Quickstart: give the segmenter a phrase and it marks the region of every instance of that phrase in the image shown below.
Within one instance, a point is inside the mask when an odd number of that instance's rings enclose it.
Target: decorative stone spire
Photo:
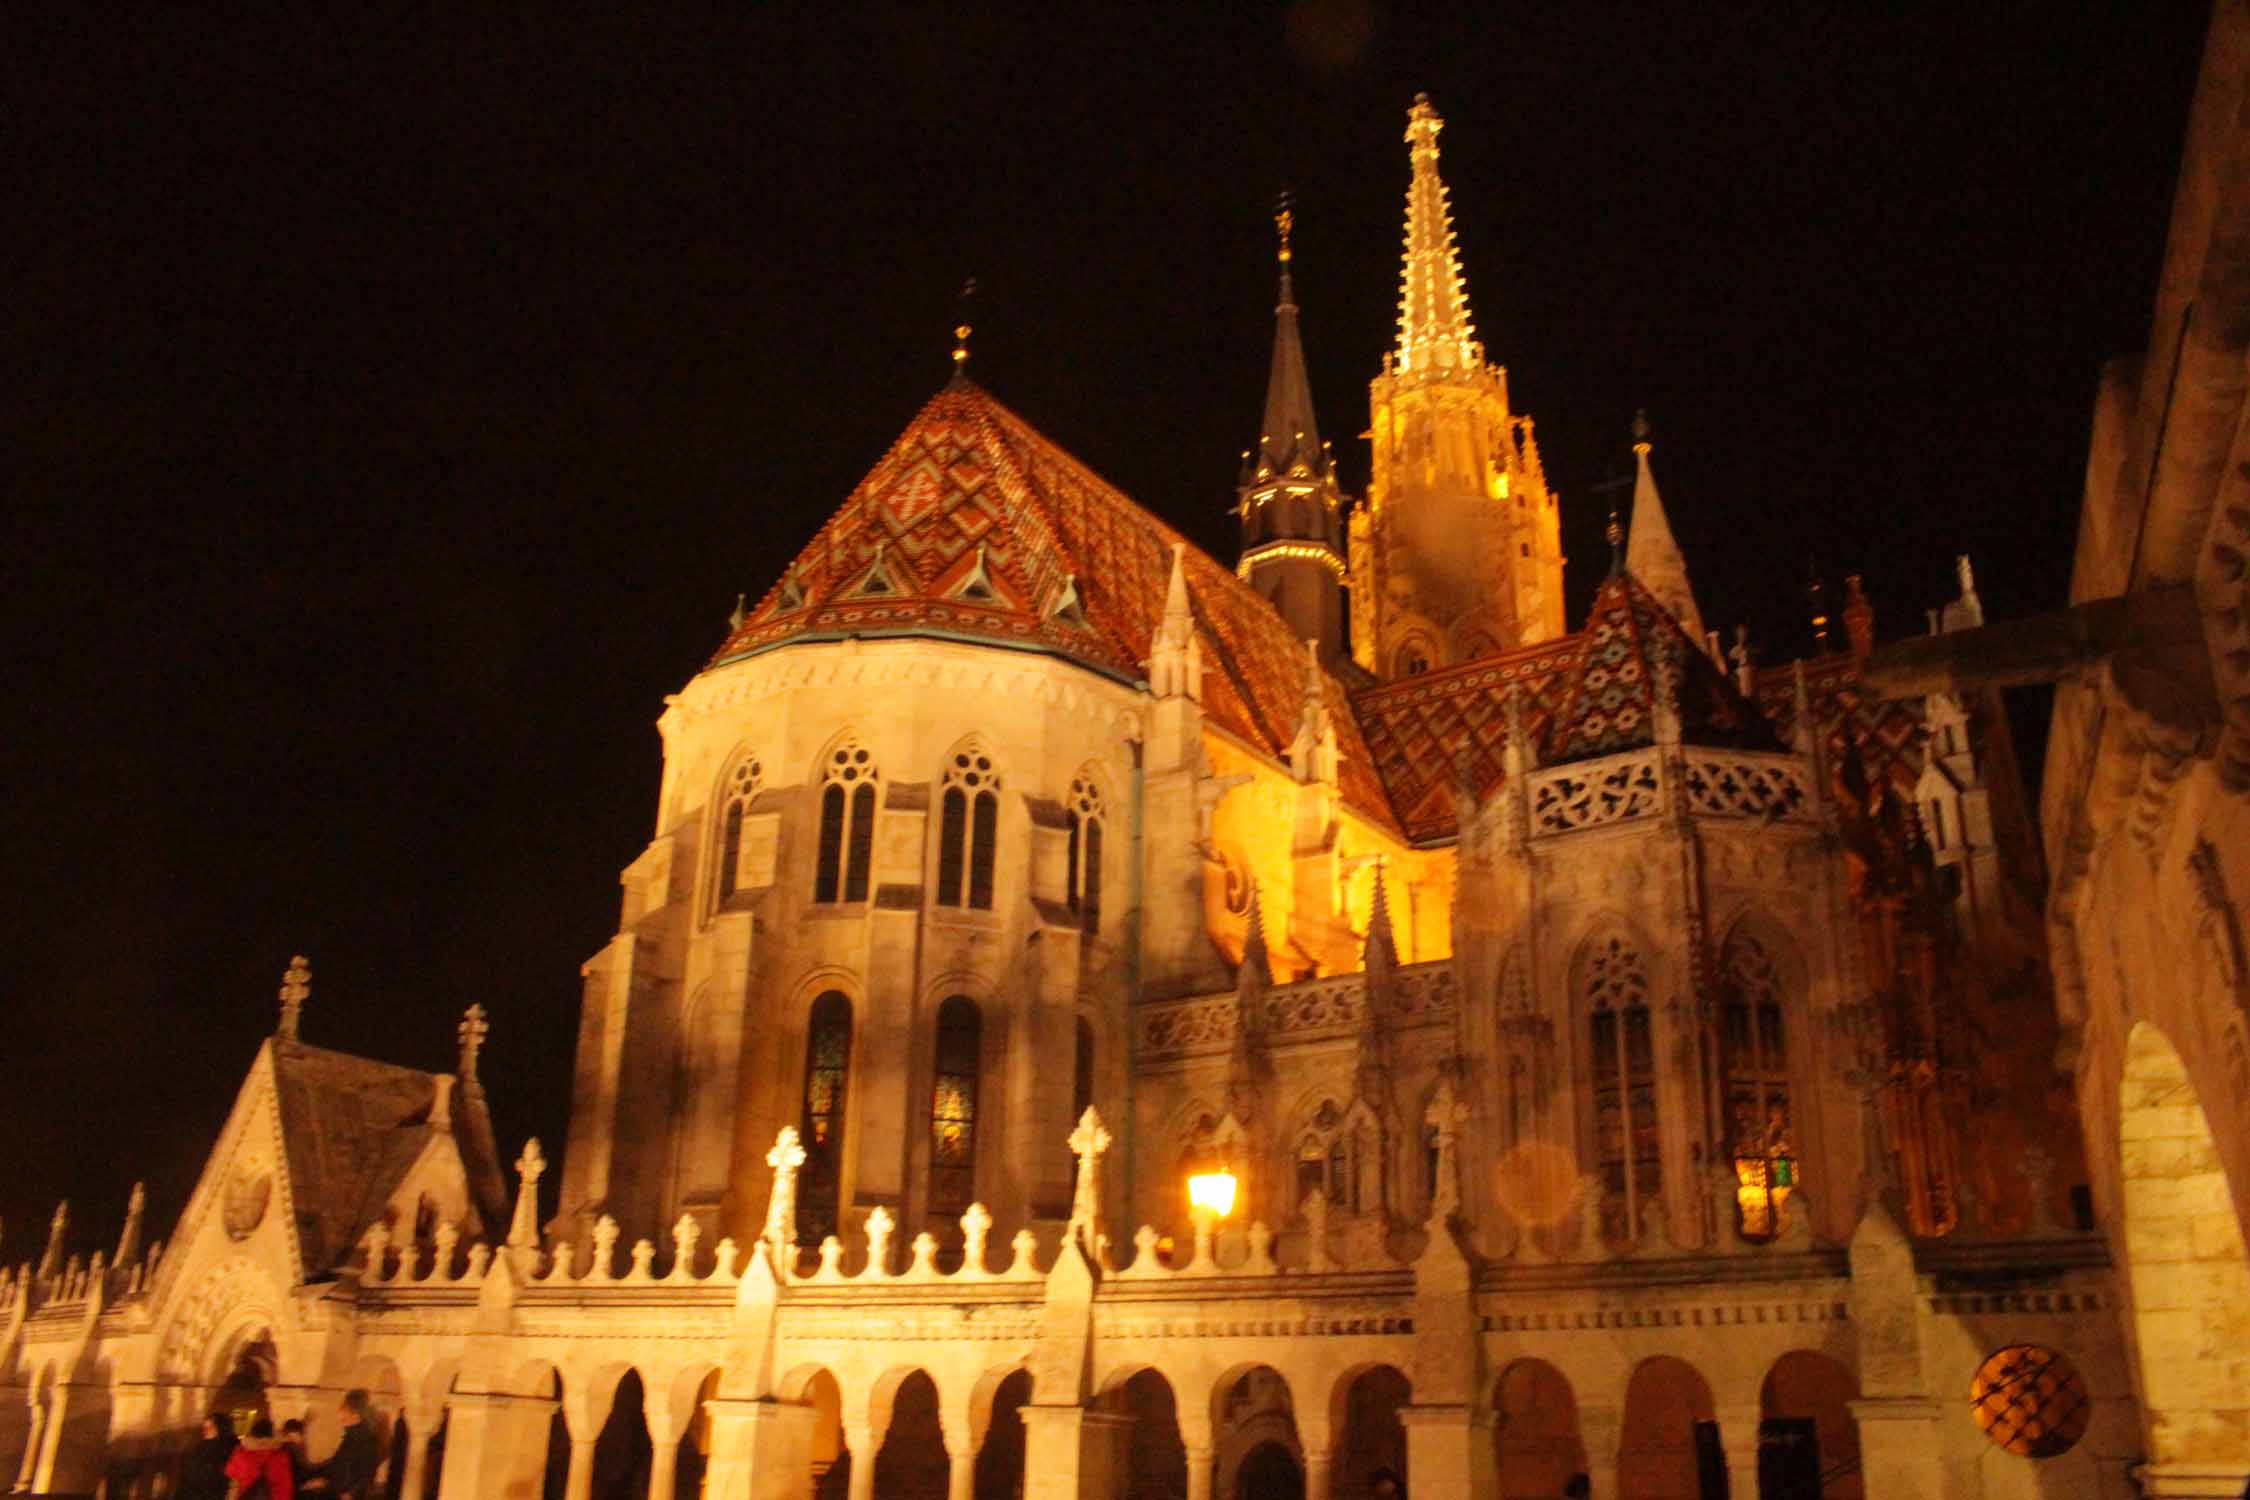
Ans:
[[[292,957],[279,991],[280,1016],[276,1034],[281,1040],[294,1041],[298,1039],[301,1010],[310,993],[311,972],[308,959],[301,954]]]
[[[64,1248],[69,1212],[68,1200],[60,1201],[50,1221],[50,1234],[36,1273],[37,1279],[43,1281],[50,1279],[62,1269]]]
[[[1650,465],[1649,427],[1645,412],[1636,413],[1633,426],[1637,474],[1625,566],[1679,623],[1691,641],[1703,642],[1707,636],[1691,588],[1686,565],[1670,527]]]
[[[1407,197],[1406,231],[1398,343],[1393,368],[1400,375],[1470,370],[1483,364],[1482,346],[1476,340],[1453,230],[1447,191],[1439,175],[1437,137],[1444,124],[1425,94],[1418,94],[1411,109],[1405,139],[1410,146],[1411,179]]]
[[[1100,1264],[1103,1235],[1101,1221],[1099,1162],[1113,1141],[1095,1109],[1089,1105],[1066,1141],[1077,1160],[1072,1211],[1065,1230],[1065,1239],[1077,1241],[1090,1263]]]
[[[537,1187],[547,1165],[537,1137],[528,1139],[522,1153],[514,1165],[519,1174],[519,1187],[507,1243],[511,1248],[536,1250],[539,1240],[537,1213]]]
[[[116,1267],[130,1266],[140,1254],[145,1206],[145,1184],[136,1181],[129,1196],[126,1217],[112,1262]]]
[[[471,1003],[457,1029],[459,1044],[458,1077],[470,1088],[480,1087],[478,1068],[482,1045],[490,1030],[485,1009],[479,1003]]]
[[[1184,570],[1185,542],[1172,543],[1173,560],[1162,618],[1152,642],[1149,668],[1151,693],[1158,698],[1184,697],[1200,702],[1202,669],[1199,637],[1191,610]]]
[[[1305,692],[1296,734],[1286,753],[1293,775],[1299,783],[1321,782],[1334,786],[1339,772],[1338,742],[1333,717],[1326,701],[1326,677],[1322,666],[1320,642],[1307,639]]]
[[[1386,860],[1377,858],[1369,924],[1363,951],[1365,967],[1371,976],[1379,972],[1386,974],[1397,968],[1399,960],[1392,923],[1385,874]]]
[[[1323,452],[1312,399],[1293,292],[1291,236],[1294,224],[1293,204],[1284,193],[1275,217],[1278,240],[1279,285],[1274,346],[1259,449],[1256,456],[1257,476],[1298,474],[1315,476],[1324,469]]]
[[[1230,1110],[1246,1126],[1255,1118],[1259,1096],[1260,1054],[1263,1045],[1265,997],[1273,978],[1257,882],[1252,876],[1243,957],[1237,973],[1235,1038],[1229,1064],[1227,1084]]]
[[[795,1126],[783,1126],[778,1133],[775,1144],[764,1158],[774,1174],[761,1238],[767,1248],[777,1275],[786,1275],[796,1265],[793,1251],[796,1229],[796,1178],[807,1157]]]

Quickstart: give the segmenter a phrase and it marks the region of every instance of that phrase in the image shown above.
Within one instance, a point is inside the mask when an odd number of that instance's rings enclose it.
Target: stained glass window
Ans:
[[[1771,955],[1754,936],[1738,932],[1729,939],[1721,958],[1722,1008],[1721,1047],[1728,1150],[1735,1164],[1740,1228],[1746,1238],[1767,1240],[1779,1232],[1783,1207],[1798,1178],[1791,1117],[1781,989]]]
[[[836,1233],[840,1198],[842,1141],[847,1108],[853,1021],[850,1003],[840,992],[828,991],[815,1000],[807,1022],[806,1075],[799,1137],[807,1158],[799,1172],[797,1191],[797,1231],[800,1244],[817,1244],[825,1236]]]
[[[864,901],[868,895],[876,804],[875,787],[878,777],[869,752],[849,739],[830,753],[824,772],[814,897],[815,902]]]
[[[937,1015],[932,1123],[931,1212],[957,1216],[975,1200],[975,1137],[982,1025],[976,1005],[966,997],[955,995],[942,1002]]]
[[[1652,1024],[1646,1002],[1647,980],[1637,951],[1618,938],[1597,942],[1586,965],[1586,989],[1592,1009],[1590,1017],[1591,1068],[1596,1152],[1605,1188],[1624,1217],[1615,1225],[1625,1238],[1634,1238],[1646,1206],[1654,1204],[1661,1192],[1661,1141],[1657,1103]]]
[[[941,801],[937,888],[937,905],[966,906],[987,910],[994,906],[999,781],[990,756],[973,747],[954,752],[943,770],[945,786]]]

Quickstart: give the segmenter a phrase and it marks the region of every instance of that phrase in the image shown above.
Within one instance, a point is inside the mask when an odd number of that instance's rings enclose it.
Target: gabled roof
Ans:
[[[325,1272],[350,1256],[356,1238],[440,1128],[429,1121],[438,1088],[437,1075],[277,1038],[272,1047],[278,1113],[303,1264],[308,1276]],[[469,1194],[488,1232],[508,1221],[508,1202],[480,1090],[457,1086],[451,1103],[452,1129],[466,1171]]]
[[[1618,566],[1598,589],[1579,637],[1580,651],[1564,701],[1548,728],[1541,757],[1542,764],[1588,759],[1654,743],[1659,664],[1673,662],[1677,677],[1677,710],[1684,743],[1766,750],[1784,749],[1768,717],[1741,695],[1733,681],[1713,663],[1700,642],[1692,641],[1664,605],[1623,566]]]
[[[1142,662],[1162,614],[1176,531],[1075,460],[973,382],[958,378],[929,402],[712,658],[713,666],[794,641],[889,636],[956,638],[1059,655],[1129,683],[1143,680]],[[1204,661],[1203,708],[1209,720],[1278,758],[1295,734],[1305,691],[1304,648],[1270,604],[1232,572],[1189,543],[1184,564]],[[1347,804],[1388,829],[1398,826],[1356,724],[1339,715],[1340,787]],[[987,588],[964,594],[958,586],[980,545]],[[1329,702],[1345,702],[1342,682],[1330,679]]]

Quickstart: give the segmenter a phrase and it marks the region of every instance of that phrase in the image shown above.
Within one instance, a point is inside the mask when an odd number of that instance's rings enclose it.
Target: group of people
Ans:
[[[373,1500],[381,1455],[378,1440],[368,1420],[369,1393],[355,1389],[346,1394],[338,1411],[344,1433],[335,1453],[323,1463],[311,1463],[304,1453],[304,1424],[294,1418],[283,1423],[278,1434],[269,1416],[256,1417],[247,1436],[237,1440],[230,1414],[215,1411],[203,1420],[201,1441],[189,1455],[176,1493],[180,1500],[295,1500],[298,1495],[318,1496],[325,1500]]]

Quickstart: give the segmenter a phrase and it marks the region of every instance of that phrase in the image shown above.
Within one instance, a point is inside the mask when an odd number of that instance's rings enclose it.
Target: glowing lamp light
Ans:
[[[1237,1194],[1237,1178],[1222,1168],[1190,1176],[1188,1184],[1190,1202],[1196,1208],[1208,1210],[1214,1217],[1223,1219],[1231,1213]]]

